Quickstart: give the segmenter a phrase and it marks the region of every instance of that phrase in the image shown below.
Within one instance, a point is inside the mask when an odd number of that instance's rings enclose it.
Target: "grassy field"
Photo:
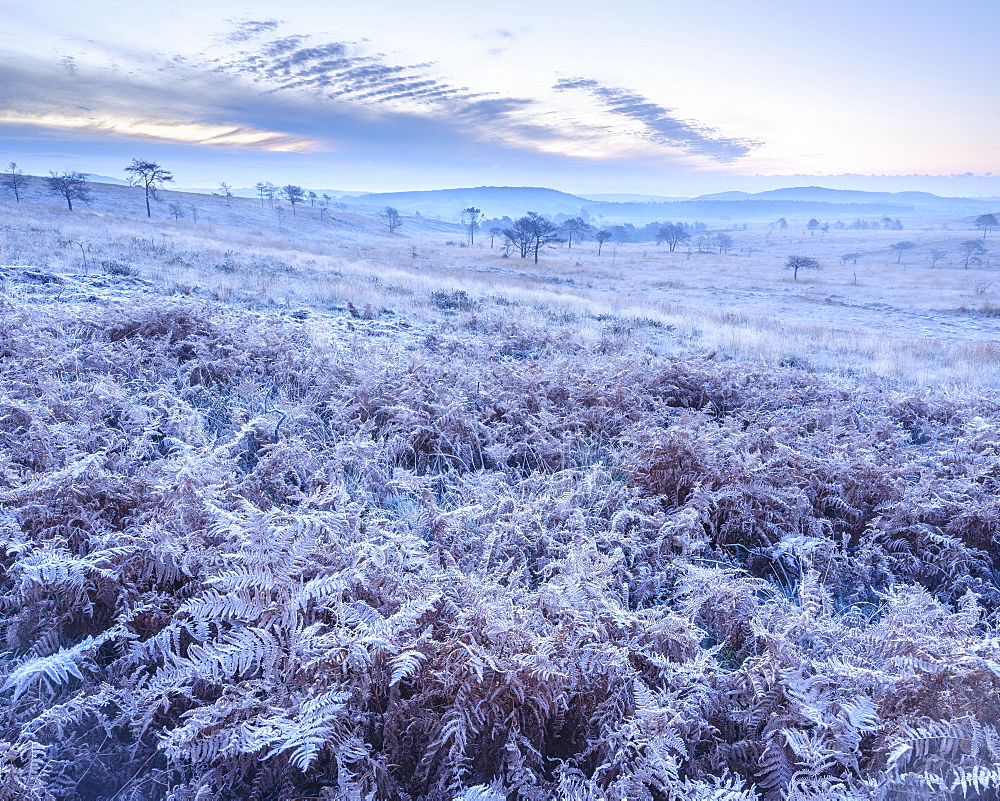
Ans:
[[[648,243],[544,250],[538,265],[465,240],[456,226],[413,217],[393,236],[373,216],[305,208],[281,216],[253,201],[183,196],[186,219],[144,218],[136,189],[110,187],[73,214],[38,201],[0,208],[0,798],[147,801],[374,799],[705,801],[995,799],[1000,788],[1000,551],[1000,419],[992,266],[961,263],[957,244],[976,235],[950,219],[903,231],[737,230],[732,254],[672,252]],[[782,264],[789,254],[813,255],[825,268],[794,279]],[[890,244],[915,241],[898,265]],[[932,269],[928,252],[950,250]]]
[[[409,217],[399,232],[390,236],[377,217],[306,207],[280,213],[248,199],[165,193],[153,221],[122,213],[142,213],[142,192],[132,188],[103,186],[91,210],[73,214],[37,203],[7,204],[0,259],[13,264],[46,264],[61,272],[80,272],[88,249],[95,273],[120,266],[134,270],[168,292],[203,294],[234,304],[341,308],[348,302],[426,320],[436,319],[431,294],[464,291],[474,302],[476,320],[497,316],[544,324],[555,315],[590,340],[612,329],[662,327],[670,332],[637,337],[657,352],[715,351],[726,357],[808,365],[829,372],[875,375],[911,385],[997,387],[1000,361],[1000,284],[994,278],[991,254],[966,269],[960,243],[980,236],[966,220],[914,220],[912,229],[806,232],[804,221],[792,221],[786,232],[773,224],[728,232],[735,242],[729,255],[697,251],[695,239],[670,254],[665,245],[607,243],[599,257],[592,241],[544,251],[540,262],[502,257],[483,231],[472,248],[457,225]],[[824,269],[801,273],[796,281],[783,265],[789,254],[818,258]],[[891,244],[905,240],[917,245],[898,261]],[[169,204],[178,202],[186,216],[181,222],[170,219]],[[841,259],[845,253],[863,253],[856,265]],[[948,253],[931,267],[932,250]]]

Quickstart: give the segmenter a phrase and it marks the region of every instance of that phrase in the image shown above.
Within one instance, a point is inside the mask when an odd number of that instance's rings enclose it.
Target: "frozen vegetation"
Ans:
[[[393,236],[377,217],[299,207],[294,220],[250,201],[163,194],[188,209],[187,219],[146,219],[137,190],[101,187],[89,211],[4,203],[0,247],[0,583],[0,799],[280,799],[630,800],[995,799],[1000,791],[1000,551],[1000,411],[991,268],[960,263],[957,243],[975,236],[954,220],[906,231],[735,229],[731,254],[673,252],[650,243],[547,249],[537,266],[481,244],[463,249],[459,227],[407,217]],[[824,267],[794,279],[782,263],[801,252]],[[891,245],[905,238],[916,245],[898,258]],[[857,266],[832,254],[865,252]],[[931,266],[930,248],[952,250]]]

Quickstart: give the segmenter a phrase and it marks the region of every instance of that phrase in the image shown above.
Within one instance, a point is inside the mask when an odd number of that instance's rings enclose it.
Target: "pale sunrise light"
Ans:
[[[0,110],[0,125],[23,125],[70,131],[74,130],[100,134],[145,138],[180,144],[203,145],[217,147],[249,148],[268,151],[294,153],[313,149],[314,143],[281,133],[252,130],[241,127],[161,120],[144,120],[107,117],[75,116],[53,113],[30,115]]]
[[[0,73],[6,87],[0,112],[0,154],[43,169],[45,145],[25,130],[59,132],[57,151],[64,165],[108,172],[101,135],[162,144],[188,184],[205,184],[221,177],[217,153],[226,150],[228,169],[253,178],[252,151],[274,152],[290,179],[310,176],[329,186],[382,190],[490,182],[554,186],[575,191],[628,191],[688,194],[724,189],[784,186],[787,176],[864,175],[881,188],[913,188],[919,175],[924,189],[960,187],[954,176],[980,176],[981,194],[1000,190],[988,173],[1000,173],[1000,108],[981,81],[999,67],[994,35],[1000,24],[1000,6],[986,0],[965,0],[946,9],[928,0],[873,5],[857,0],[817,8],[781,0],[760,3],[624,0],[611,9],[590,4],[510,2],[498,7],[435,0],[419,5],[387,0],[375,15],[363,4],[240,2],[145,4],[141,9],[118,0],[96,0],[85,8],[60,0],[49,0],[7,16],[0,38]]]

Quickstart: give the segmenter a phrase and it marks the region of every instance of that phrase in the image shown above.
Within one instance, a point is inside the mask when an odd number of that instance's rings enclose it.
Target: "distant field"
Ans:
[[[84,265],[79,245],[57,244],[71,238],[88,248],[95,272],[117,262],[173,292],[202,292],[231,303],[342,306],[348,301],[431,320],[440,315],[429,300],[431,293],[465,291],[475,303],[476,320],[498,315],[543,323],[553,314],[591,339],[608,328],[633,330],[638,342],[659,352],[713,351],[735,358],[801,364],[847,374],[873,374],[912,385],[1000,386],[1000,283],[995,276],[1000,236],[996,231],[983,243],[992,250],[966,270],[960,242],[981,237],[966,219],[919,220],[902,230],[833,230],[809,234],[803,220],[791,220],[787,232],[775,225],[709,229],[704,235],[704,249],[714,248],[713,234],[725,230],[734,242],[728,255],[698,251],[697,236],[671,254],[666,245],[606,243],[600,256],[593,241],[545,250],[538,265],[515,257],[504,259],[482,231],[473,247],[460,247],[466,237],[457,225],[412,217],[392,236],[376,217],[307,206],[272,210],[253,200],[165,192],[153,221],[143,220],[141,194],[135,189],[102,185],[92,206],[74,214],[36,202],[4,205],[5,223],[0,239],[0,260],[15,264],[43,263],[73,273]],[[793,277],[782,266],[789,254],[816,257],[824,269]],[[892,243],[912,241],[898,263]],[[183,219],[169,219],[171,203],[179,203]],[[862,253],[856,264],[840,259],[846,253]],[[932,250],[947,253],[931,267]]]

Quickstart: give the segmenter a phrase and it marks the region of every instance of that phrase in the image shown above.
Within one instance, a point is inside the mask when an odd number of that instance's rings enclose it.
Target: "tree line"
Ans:
[[[584,213],[578,216],[556,215],[549,218],[560,230],[567,246],[571,248],[575,242],[596,241],[598,233],[605,232],[604,241],[613,241],[620,244],[631,243],[652,242],[657,240],[662,229],[672,223],[652,222],[639,226],[632,223],[597,225],[589,221],[589,216]],[[476,221],[476,231],[482,231],[496,239],[501,238],[504,230],[513,226],[515,220],[508,216],[489,218],[481,214]],[[708,226],[705,222],[696,221],[691,223],[679,222],[675,224],[693,236],[699,233],[708,233]],[[465,218],[468,209],[463,211],[463,225]]]
[[[733,237],[724,233],[709,234],[706,223],[664,222],[651,222],[641,227],[628,223],[599,227],[592,224],[582,216],[557,215],[553,218],[531,211],[516,220],[508,216],[489,219],[478,208],[470,207],[462,210],[460,222],[466,232],[468,245],[474,244],[477,231],[488,236],[491,250],[499,242],[503,255],[508,256],[516,253],[523,258],[535,257],[542,247],[564,244],[571,250],[574,244],[590,240],[597,242],[599,256],[606,242],[613,241],[620,244],[653,241],[657,244],[667,244],[671,253],[680,244],[696,236],[699,250],[718,248],[720,253],[728,253],[734,244]]]
[[[579,242],[592,235],[597,242],[599,255],[604,243],[613,237],[608,230],[596,230],[581,217],[565,218],[561,224],[544,215],[531,211],[516,220],[506,216],[486,221],[481,209],[470,207],[461,211],[460,223],[467,232],[468,244],[474,244],[476,233],[484,229],[490,240],[491,250],[498,240],[501,244],[502,255],[507,258],[515,252],[522,258],[532,257],[536,265],[542,247],[564,244],[571,250],[574,241]]]
[[[69,210],[73,211],[73,202],[89,202],[91,198],[91,191],[87,183],[87,174],[74,171],[59,172],[53,171],[44,179],[45,187],[50,193],[61,196],[66,202]],[[0,177],[0,184],[11,193],[18,204],[26,198],[29,180],[15,162],[10,162],[6,170]]]
[[[69,211],[74,211],[74,201],[78,203],[89,203],[92,199],[92,190],[88,182],[89,173],[75,171],[50,171],[49,175],[42,178],[47,191],[65,200]],[[157,199],[157,190],[166,182],[173,180],[172,174],[154,162],[134,158],[131,164],[124,169],[129,178],[130,185],[143,187],[145,196],[147,216],[151,216],[150,199]],[[6,170],[0,177],[0,184],[12,194],[17,204],[26,197],[26,191],[29,185],[28,179],[15,162],[10,162]]]
[[[143,189],[147,217],[151,217],[152,201],[160,200],[159,190],[174,180],[172,172],[154,161],[133,158],[129,166],[124,168],[129,185]],[[329,208],[346,208],[345,204],[336,202],[327,194],[322,194],[291,184],[279,187],[269,182],[258,182],[255,186],[263,206],[266,200],[273,209],[277,200],[286,200],[292,207],[294,215],[296,205],[308,202],[312,206],[321,206],[321,218]],[[89,203],[92,199],[92,189],[88,182],[89,174],[75,171],[50,171],[50,175],[43,177],[44,187],[49,193],[59,196],[66,201],[68,210],[74,211],[74,203]],[[7,190],[18,204],[26,198],[30,180],[16,162],[11,162],[0,176],[0,187]],[[224,181],[219,184],[219,191],[213,194],[223,197],[230,206],[233,195],[232,187]],[[179,204],[171,204],[171,213],[177,220],[181,216]]]

